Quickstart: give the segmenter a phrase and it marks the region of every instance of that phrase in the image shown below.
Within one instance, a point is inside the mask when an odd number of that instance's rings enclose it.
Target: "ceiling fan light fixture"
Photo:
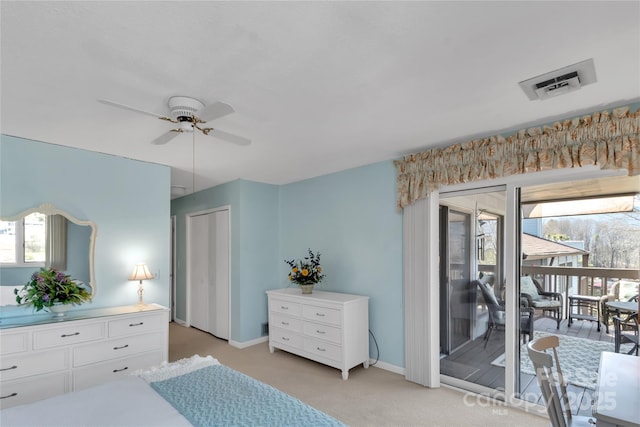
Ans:
[[[183,96],[173,96],[169,98],[168,103],[172,117],[178,120],[183,117],[193,117],[199,110],[203,109],[205,105],[200,101],[194,98]]]
[[[203,102],[197,99],[186,96],[170,96],[167,102],[169,109],[169,114],[163,115],[145,111],[140,109],[116,102],[103,99],[98,99],[99,102],[116,107],[152,116],[164,121],[178,125],[151,141],[153,145],[164,145],[181,133],[195,133],[195,129],[199,130],[205,135],[210,135],[218,139],[233,143],[238,145],[245,146],[250,144],[252,140],[210,127],[201,127],[200,125],[225,116],[235,111],[230,105],[217,101],[205,106]]]
[[[190,120],[181,120],[179,123],[179,128],[180,128],[182,132],[193,132],[193,128],[194,126],[192,121]]]

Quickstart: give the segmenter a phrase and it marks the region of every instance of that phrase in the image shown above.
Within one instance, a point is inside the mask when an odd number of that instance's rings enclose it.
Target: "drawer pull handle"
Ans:
[[[138,322],[140,323],[130,324],[129,323],[129,327],[131,327],[140,326],[144,324],[144,322]]]
[[[289,338],[285,337],[282,337],[282,340],[285,341],[289,341]]]
[[[117,347],[113,347],[113,350],[117,350],[122,349],[129,347],[129,346],[127,343],[126,345]]]
[[[281,306],[281,309],[284,310],[288,310],[288,307],[286,306]]]
[[[286,322],[282,321],[281,324],[285,326],[288,326],[289,324],[289,322]]]
[[[316,333],[321,334],[325,334],[325,331],[317,330],[316,329]]]
[[[6,368],[0,369],[0,371],[6,371],[16,369],[19,367],[17,365],[13,365],[15,366],[12,366],[8,368]]]
[[[120,372],[124,371],[128,369],[128,367],[123,367],[125,368],[118,369],[114,369],[113,372],[114,373]]]
[[[316,313],[316,316],[320,317],[324,317],[326,315],[323,313]]]
[[[1,396],[0,399],[4,399],[17,396],[19,394],[16,392],[10,394],[5,396]]]
[[[61,336],[62,338],[75,336],[80,335],[80,332],[76,332],[72,334],[62,334]]]
[[[317,350],[323,352],[327,351],[326,350],[326,349],[318,347],[317,346]]]

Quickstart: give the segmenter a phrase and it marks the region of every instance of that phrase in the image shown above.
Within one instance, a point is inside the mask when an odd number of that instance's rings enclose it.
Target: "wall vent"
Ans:
[[[596,82],[596,74],[593,59],[589,59],[527,80],[518,83],[530,100],[546,99],[571,92],[579,89],[583,86]]]

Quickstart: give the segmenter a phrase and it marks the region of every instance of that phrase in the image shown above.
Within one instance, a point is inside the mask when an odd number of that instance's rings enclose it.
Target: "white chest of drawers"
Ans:
[[[368,369],[369,363],[368,307],[368,297],[348,294],[318,291],[303,295],[298,287],[267,291],[269,316],[269,350],[273,353],[276,348],[340,369],[344,380],[348,379],[349,369],[361,363]]]
[[[11,318],[2,319],[0,332],[0,408],[5,408],[100,384],[127,375],[136,370],[159,364],[168,359],[168,343],[169,309],[151,303],[143,307],[133,306],[71,311],[66,319],[58,320],[42,315],[35,317],[40,324],[11,327]]]

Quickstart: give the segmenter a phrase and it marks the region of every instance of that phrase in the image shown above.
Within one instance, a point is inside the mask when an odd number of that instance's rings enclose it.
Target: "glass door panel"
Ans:
[[[448,197],[441,195],[440,219],[440,331],[441,352],[440,369],[444,382],[474,390],[478,388],[503,390],[505,385],[505,320],[504,285],[503,227],[505,191],[490,191],[468,192],[464,195]]]
[[[470,214],[447,209],[448,214],[447,221],[447,238],[448,248],[445,259],[447,263],[444,267],[447,274],[446,280],[443,284],[442,293],[447,297],[446,308],[445,330],[447,346],[445,348],[448,354],[465,344],[471,339],[472,323],[471,297],[469,289],[472,265],[471,264],[470,253],[471,229],[470,231],[471,218]]]

